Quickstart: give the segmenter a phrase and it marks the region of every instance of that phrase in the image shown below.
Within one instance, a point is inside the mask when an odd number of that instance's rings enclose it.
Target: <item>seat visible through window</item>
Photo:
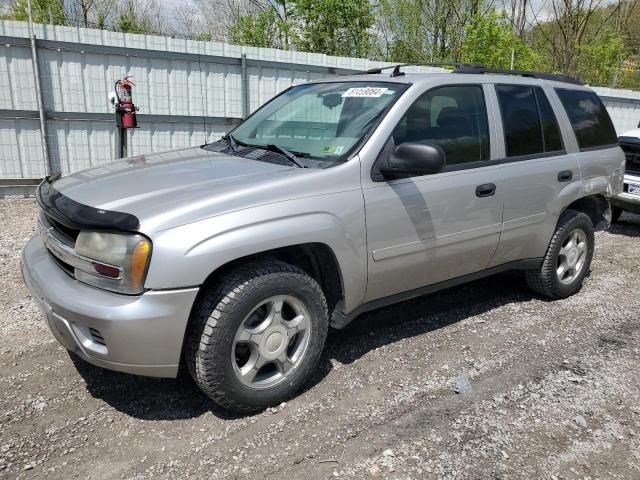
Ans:
[[[441,147],[445,153],[447,165],[455,165],[489,159],[489,137],[485,103],[481,87],[465,85],[463,86],[450,86],[437,88],[422,95],[408,110],[395,129],[393,135],[393,139],[395,146],[406,142],[427,143]]]

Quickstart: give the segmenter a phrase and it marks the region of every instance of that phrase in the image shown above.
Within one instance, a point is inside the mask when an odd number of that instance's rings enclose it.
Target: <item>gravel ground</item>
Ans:
[[[309,389],[287,404],[252,417],[232,417],[220,411],[188,381],[150,379],[103,371],[71,357],[53,339],[22,283],[19,271],[19,251],[34,229],[36,207],[32,200],[3,200],[0,209],[0,478],[243,478],[296,479],[343,478],[640,479],[640,332],[638,291],[640,287],[640,216],[627,215],[609,232],[597,233],[596,252],[591,274],[581,292],[568,300],[549,302],[530,294],[519,275],[510,272],[364,315],[347,329],[330,335],[323,363]]]

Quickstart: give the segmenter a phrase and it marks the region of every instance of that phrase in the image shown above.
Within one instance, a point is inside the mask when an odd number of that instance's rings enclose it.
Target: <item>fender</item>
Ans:
[[[248,256],[278,248],[309,243],[321,243],[327,245],[335,256],[339,266],[344,288],[344,308],[347,312],[360,304],[365,295],[367,276],[366,253],[366,237],[364,217],[364,202],[360,189],[304,198],[255,207],[217,216],[156,233],[152,238],[154,250],[145,287],[152,289],[182,288],[200,285],[215,271],[229,262]]]

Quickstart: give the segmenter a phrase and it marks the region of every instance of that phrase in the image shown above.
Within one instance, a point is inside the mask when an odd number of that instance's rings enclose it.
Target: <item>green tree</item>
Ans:
[[[239,16],[229,29],[229,40],[233,43],[262,47],[289,48],[293,45],[299,50],[330,55],[365,57],[370,55],[373,43],[373,35],[370,30],[374,20],[373,9],[368,0],[297,0],[293,2],[279,0],[274,3],[270,2],[256,11],[246,15]]]
[[[423,0],[380,0],[377,11],[377,29],[380,33],[378,46],[380,59],[386,61],[413,62],[426,61],[430,59],[429,51],[426,44],[425,25],[423,14]]]
[[[280,48],[284,47],[281,41],[284,34],[288,29],[288,24],[278,14],[274,8],[269,8],[247,15],[242,15],[232,25],[229,32],[229,41],[236,44],[270,48]]]
[[[289,16],[294,26],[293,41],[297,48],[303,51],[322,53],[330,55],[365,57],[370,55],[373,44],[373,38],[370,30],[374,21],[372,6],[368,0],[296,0]]]
[[[499,13],[493,9],[484,15],[476,15],[467,27],[467,33],[462,44],[461,53],[461,60],[466,62],[483,64],[489,67],[507,69],[511,67],[512,54],[515,69],[526,70],[531,70],[536,68],[540,58],[519,36],[514,33],[513,28],[505,13]]]
[[[579,51],[578,70],[578,75],[581,80],[592,85],[611,85],[619,72],[621,62],[624,55],[624,43],[623,39],[620,35],[613,32],[605,32],[597,36],[596,40],[588,43],[581,46]]]
[[[65,17],[64,4],[63,0],[32,0],[32,16],[34,23],[55,24],[65,24]],[[11,19],[22,21],[28,21],[29,17],[28,10],[28,4],[26,0],[17,0],[11,7],[12,12]]]

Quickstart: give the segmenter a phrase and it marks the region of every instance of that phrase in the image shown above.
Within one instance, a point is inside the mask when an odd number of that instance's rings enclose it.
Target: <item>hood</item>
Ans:
[[[273,200],[273,190],[284,192],[278,185],[295,176],[313,174],[314,169],[303,169],[214,152],[197,147],[133,157],[77,172],[54,182],[54,188],[64,196],[78,203],[102,210],[128,213],[139,218],[141,231],[165,228],[194,221],[201,218],[247,207]],[[271,199],[265,192],[271,192]]]

